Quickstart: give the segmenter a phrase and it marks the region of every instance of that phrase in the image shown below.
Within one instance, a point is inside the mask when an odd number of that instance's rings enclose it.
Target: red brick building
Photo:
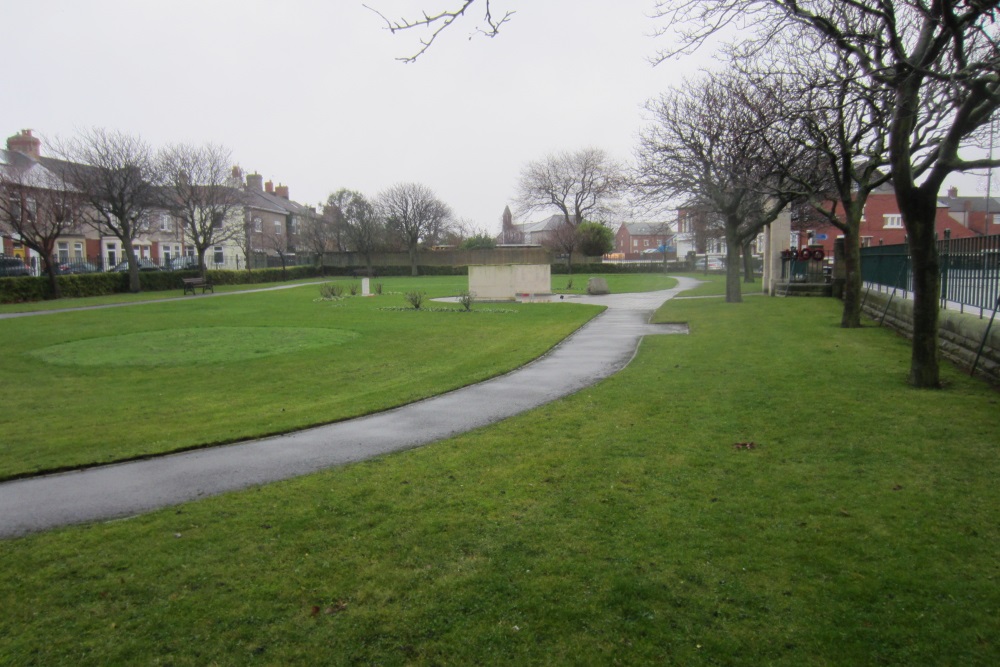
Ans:
[[[871,194],[866,203],[860,231],[861,247],[884,245],[903,244],[907,238],[895,193],[891,186],[884,186]],[[834,240],[843,235],[839,229],[830,224],[817,223],[812,227],[805,230],[793,233],[792,246],[801,247],[807,245],[821,245],[828,257],[833,257]],[[946,230],[950,231],[951,238],[964,238],[982,235],[951,216],[951,207],[947,200],[941,199],[937,209],[935,226],[939,238],[944,238]]]
[[[663,252],[657,252],[657,248],[666,248],[667,259],[676,259],[676,249],[673,244],[674,234],[666,223],[623,223],[616,232],[615,239],[615,253],[624,255],[624,259],[632,260],[637,259],[663,258]]]

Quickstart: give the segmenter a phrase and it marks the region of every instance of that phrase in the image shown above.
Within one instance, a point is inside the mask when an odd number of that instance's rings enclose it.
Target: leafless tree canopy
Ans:
[[[587,219],[600,219],[611,214],[614,203],[626,192],[625,168],[609,156],[604,150],[596,148],[586,148],[578,151],[553,153],[539,160],[528,163],[521,171],[516,198],[520,214],[525,214],[533,211],[558,210],[563,216],[566,223],[574,226]]]
[[[478,0],[458,0],[447,3],[447,7],[436,12],[423,11],[419,18],[409,18],[389,19],[378,9],[368,5],[364,6],[380,16],[391,33],[424,29],[429,35],[420,39],[420,47],[414,54],[396,59],[409,63],[414,62],[429,49],[440,34],[464,15]],[[491,0],[481,0],[480,4],[484,6],[484,14],[474,33],[488,37],[495,37],[503,24],[510,20],[515,11],[506,11],[499,18],[492,13],[495,3]]]
[[[0,163],[0,232],[9,235],[15,235],[27,246],[42,255],[54,298],[59,298],[60,294],[55,253],[57,240],[65,234],[77,230],[83,198],[82,193],[53,170],[26,156],[15,152],[7,152],[8,159]]]
[[[138,136],[97,128],[82,133],[71,141],[58,145],[56,151],[64,160],[64,172],[71,183],[80,190],[87,205],[83,209],[85,220],[101,233],[114,236],[119,239],[130,268],[130,289],[136,292],[140,289],[138,267],[133,244],[149,214],[160,203],[155,184],[159,182],[158,162],[152,148]]]
[[[365,258],[368,269],[372,270],[372,255],[381,248],[385,240],[385,226],[375,207],[361,192],[342,188],[328,197],[328,207],[335,210],[342,221],[348,248],[359,253]]]
[[[450,208],[436,196],[430,188],[420,183],[402,183],[392,186],[380,193],[377,205],[378,211],[388,230],[400,239],[410,254],[412,274],[417,276],[417,250],[420,242],[432,244],[445,229],[452,217]]]
[[[668,92],[647,106],[653,120],[641,135],[638,151],[636,185],[645,198],[678,204],[683,208],[717,214],[724,223],[728,255],[727,301],[741,300],[738,269],[740,249],[777,216],[792,197],[783,186],[787,176],[773,156],[777,153],[794,160],[799,148],[781,122],[780,106],[773,90],[755,89],[737,71],[727,71],[720,74],[706,74]]]
[[[187,238],[196,248],[200,268],[205,269],[204,257],[208,248],[239,238],[243,231],[243,223],[239,215],[246,200],[239,179],[234,177],[231,153],[227,148],[210,143],[199,146],[180,144],[168,146],[160,152],[158,172],[162,174],[164,189],[162,202],[165,208],[181,221]]]

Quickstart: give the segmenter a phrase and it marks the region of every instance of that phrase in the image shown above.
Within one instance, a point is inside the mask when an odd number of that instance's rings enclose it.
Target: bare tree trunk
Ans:
[[[934,189],[915,188],[897,197],[906,224],[913,282],[913,334],[909,380],[912,385],[919,388],[940,388],[938,334],[940,286],[939,282],[940,268],[935,236],[935,224],[937,200],[936,190],[932,197],[926,194]]]
[[[47,278],[48,276],[51,292],[51,299],[57,299],[61,298],[61,291],[58,276],[57,265],[53,260],[51,252],[42,258],[45,263]]]
[[[726,250],[727,254],[726,269],[726,303],[742,303],[740,276],[740,251],[741,243],[737,232],[739,221],[727,217],[726,224]],[[706,258],[706,271],[707,269],[707,256]]]
[[[134,249],[131,243],[125,243],[123,249],[128,263],[129,281],[129,291],[133,293],[139,293],[141,289],[138,260]]]
[[[843,258],[845,270],[845,279],[843,295],[843,306],[841,328],[861,328],[861,298],[862,284],[860,246],[857,226],[849,224],[844,231],[844,251]]]
[[[415,277],[419,275],[418,268],[418,255],[416,247],[411,245],[408,249],[411,263],[411,276]]]
[[[754,281],[753,266],[753,259],[751,247],[751,243],[748,242],[742,246],[742,266],[744,274],[743,282],[751,285]]]

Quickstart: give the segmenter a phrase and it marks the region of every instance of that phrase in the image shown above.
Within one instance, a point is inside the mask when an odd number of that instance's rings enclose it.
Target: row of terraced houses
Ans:
[[[245,196],[242,208],[221,224],[241,226],[246,232],[209,249],[205,257],[206,267],[235,269],[279,264],[282,254],[286,262],[295,263],[296,254],[301,255],[300,241],[303,227],[317,211],[290,199],[288,186],[266,181],[260,173],[245,174],[239,167],[233,167],[232,185],[243,190]],[[165,209],[151,213],[143,223],[141,234],[134,240],[133,247],[142,264],[166,266],[180,258],[193,258],[197,254],[194,245],[186,238],[184,226]],[[61,263],[88,262],[103,271],[114,267],[125,259],[120,240],[114,236],[102,235],[89,225],[79,223],[58,239],[56,246],[56,260]],[[27,129],[6,140],[6,150],[0,150],[0,166],[48,172],[46,180],[58,179],[60,161],[43,155],[41,141]],[[2,237],[2,254],[22,258],[37,274],[41,259],[10,233]]]

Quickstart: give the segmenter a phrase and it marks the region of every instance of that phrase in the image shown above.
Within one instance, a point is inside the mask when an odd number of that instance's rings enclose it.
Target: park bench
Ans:
[[[191,295],[195,295],[195,289],[200,287],[203,294],[207,291],[211,291],[214,295],[214,287],[212,283],[209,279],[201,277],[197,277],[193,278],[182,278],[184,292],[185,296],[190,290]]]

